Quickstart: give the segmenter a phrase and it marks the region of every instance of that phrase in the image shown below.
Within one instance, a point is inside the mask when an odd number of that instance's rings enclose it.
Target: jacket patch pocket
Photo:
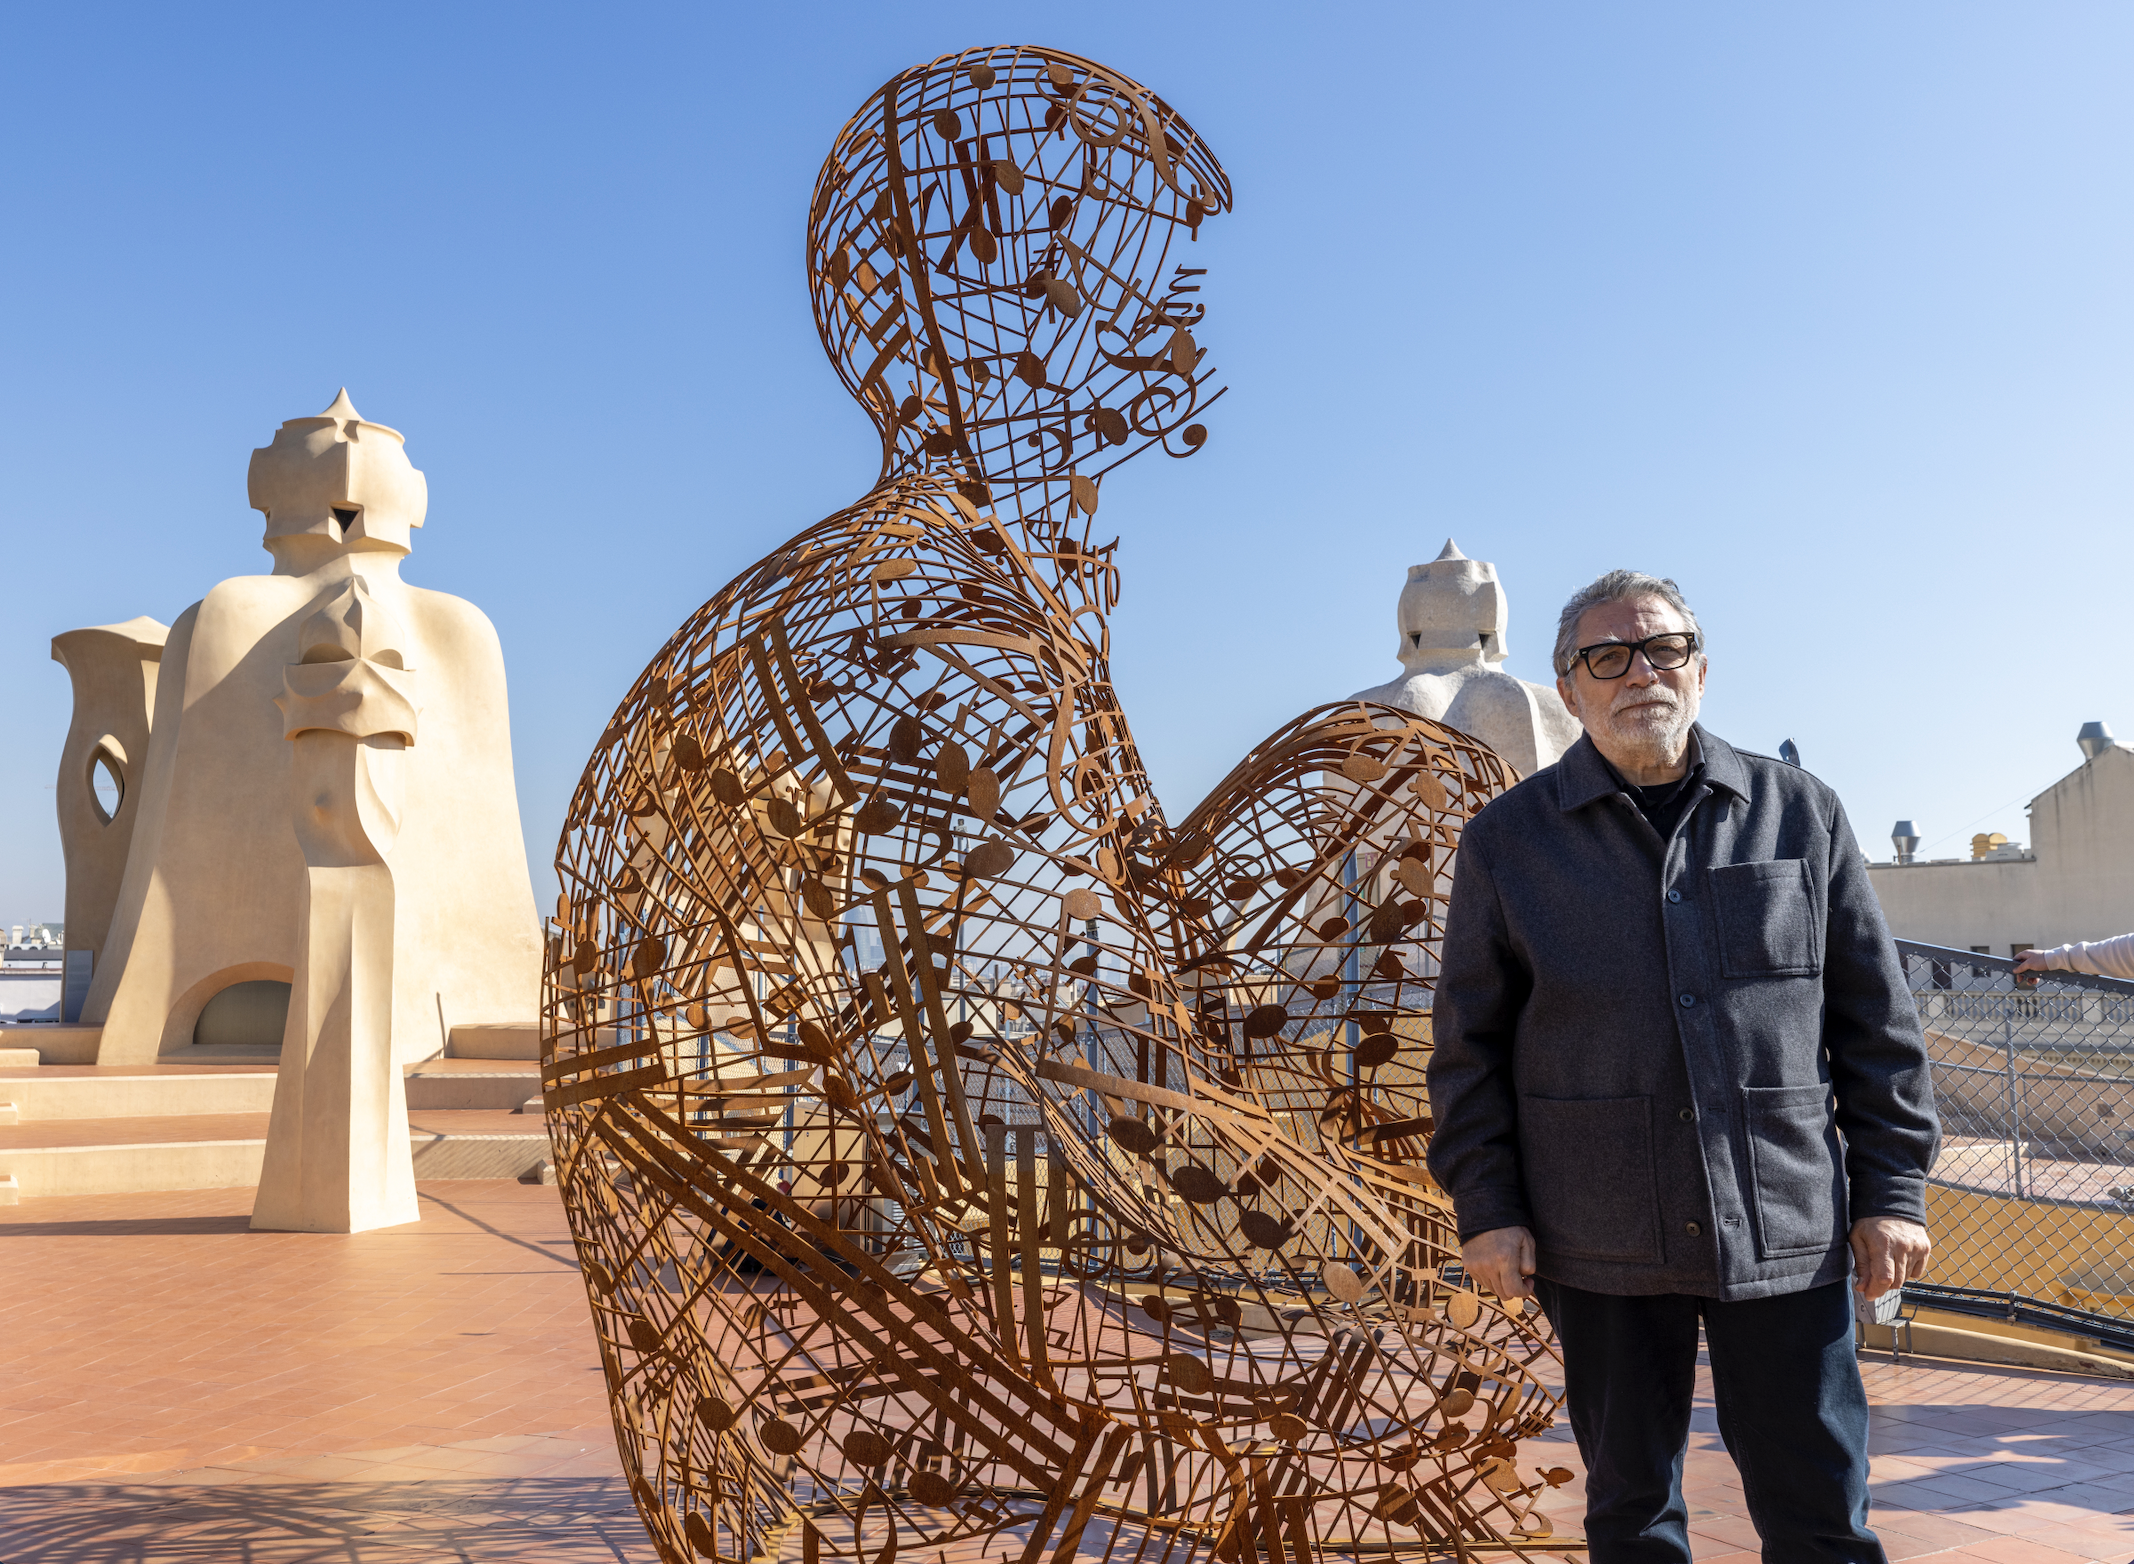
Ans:
[[[1845,1180],[1829,1085],[1821,1082],[1797,1086],[1743,1089],[1760,1256],[1766,1259],[1826,1251],[1842,1237],[1840,1215],[1845,1205]]]
[[[1524,1179],[1540,1250],[1567,1258],[1655,1263],[1661,1260],[1649,1096],[1578,1100],[1520,1097],[1518,1108]]]
[[[1805,859],[1783,859],[1715,867],[1708,870],[1720,948],[1722,975],[1732,978],[1813,975],[1821,971],[1822,933]]]

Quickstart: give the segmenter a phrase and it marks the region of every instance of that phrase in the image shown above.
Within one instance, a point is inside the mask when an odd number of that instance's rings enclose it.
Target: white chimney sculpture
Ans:
[[[85,982],[71,1039],[95,1051],[79,1062],[131,1067],[280,1058],[254,1226],[342,1233],[417,1219],[402,1067],[443,1054],[460,1025],[530,1025],[538,1011],[541,946],[513,778],[503,651],[493,625],[473,603],[402,580],[401,569],[427,513],[427,485],[396,430],[362,418],[343,391],[321,414],[288,420],[251,459],[247,497],[261,513],[272,573],[224,579],[165,628],[147,620],[54,638],[77,689],[59,812],[69,872],[69,975],[78,957]],[[104,807],[91,791],[98,773],[110,777],[118,802]]]
[[[1507,601],[1493,564],[1466,558],[1450,538],[1435,561],[1411,567],[1397,606],[1402,676],[1351,697],[1400,707],[1480,739],[1524,777],[1553,762],[1581,736],[1582,727],[1552,686],[1526,682],[1501,669],[1506,656]]]

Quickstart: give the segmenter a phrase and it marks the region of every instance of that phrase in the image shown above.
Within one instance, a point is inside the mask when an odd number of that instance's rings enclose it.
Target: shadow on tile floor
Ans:
[[[0,1238],[43,1238],[77,1236],[106,1237],[138,1237],[249,1234],[250,1225],[249,1213],[212,1215],[185,1215],[150,1218],[28,1222],[0,1222]]]
[[[621,1477],[444,1478],[418,1482],[252,1482],[221,1486],[129,1484],[62,1484],[0,1489],[0,1564],[507,1564],[658,1564]]]

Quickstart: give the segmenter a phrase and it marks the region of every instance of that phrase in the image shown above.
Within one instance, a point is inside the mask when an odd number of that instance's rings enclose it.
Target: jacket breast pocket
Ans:
[[[1821,971],[1823,938],[1805,859],[1783,859],[1722,866],[1708,870],[1723,975],[1732,978],[1813,975]]]
[[[1760,1254],[1766,1258],[1822,1252],[1838,1241],[1845,1200],[1845,1178],[1828,1083],[1743,1089]]]
[[[1661,1260],[1649,1096],[1602,1099],[1554,1099],[1523,1096],[1519,1101],[1519,1133],[1528,1202],[1535,1220],[1537,1245],[1544,1253],[1591,1260],[1653,1262]]]

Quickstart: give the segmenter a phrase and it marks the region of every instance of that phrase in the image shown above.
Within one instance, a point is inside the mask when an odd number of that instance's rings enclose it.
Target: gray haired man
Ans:
[[[1468,825],[1458,857],[1436,1004],[1428,1087],[1437,1124],[1428,1163],[1454,1201],[1468,1274],[1504,1298],[1538,1295],[1563,1344],[1569,1416],[1587,1468],[1587,1532],[1594,1564],[1691,1559],[1681,1481],[1702,1323],[1720,1423],[1768,1560],[1883,1561],[1867,1522],[1867,1410],[1853,1351],[1848,1270],[1870,1299],[1923,1273],[1928,1254],[1923,1182],[1939,1142],[1923,1035],[1856,843],[1833,791],[1797,767],[1735,750],[1696,723],[1707,668],[1700,625],[1672,581],[1616,570],[1581,590],[1563,610],[1554,658],[1559,690],[1586,730],[1564,757],[1494,800]]]

